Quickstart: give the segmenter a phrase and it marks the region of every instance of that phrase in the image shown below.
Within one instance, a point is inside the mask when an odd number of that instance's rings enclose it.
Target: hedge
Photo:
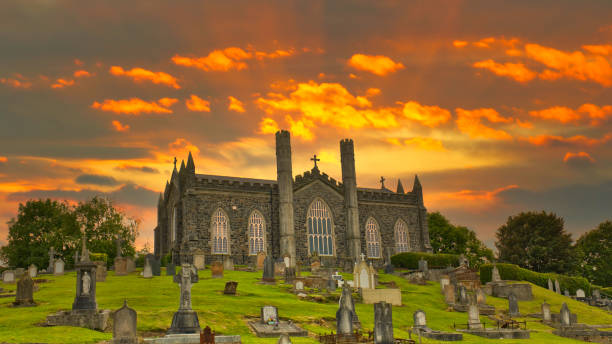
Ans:
[[[540,273],[525,269],[513,264],[496,263],[502,280],[506,280],[527,281],[544,288],[548,288],[548,278],[552,281],[558,280],[562,291],[569,290],[572,295],[575,295],[577,289],[583,289],[586,295],[591,295],[591,284],[583,277],[561,275],[553,273]],[[493,265],[491,264],[485,264],[480,267],[480,275],[481,283],[484,284],[491,281]]]
[[[172,257],[171,253],[169,253],[165,255],[161,258],[161,265],[163,266],[167,266],[167,264],[172,262]]]
[[[428,263],[428,268],[444,268],[450,266],[459,266],[459,256],[452,254],[434,254],[415,252],[406,252],[392,256],[391,259],[392,265],[399,268],[418,269],[418,261],[422,259],[426,260]]]
[[[105,253],[90,253],[90,260],[93,261],[101,261],[105,263],[106,265],[108,262],[108,255]]]

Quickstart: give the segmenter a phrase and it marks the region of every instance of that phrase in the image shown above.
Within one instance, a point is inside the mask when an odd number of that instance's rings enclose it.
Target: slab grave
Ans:
[[[414,320],[413,331],[418,335],[427,338],[443,341],[459,341],[463,339],[463,335],[459,333],[436,331],[433,330],[427,326],[426,315],[423,310],[418,310],[413,313],[413,322]]]
[[[480,321],[479,312],[477,305],[471,304],[468,311],[468,322],[465,329],[457,329],[457,331],[471,334],[491,339],[526,339],[530,338],[530,331],[521,329],[517,327],[513,327],[505,328],[501,326],[485,328]]]
[[[291,336],[303,337],[308,336],[308,332],[294,324],[291,320],[285,321],[279,319],[277,307],[273,306],[263,306],[260,311],[261,315],[259,321],[253,321],[248,323],[258,337],[278,337],[282,334],[285,333]]]
[[[226,295],[236,295],[236,293],[238,282],[232,281],[230,281],[225,284],[224,291],[223,293]]]

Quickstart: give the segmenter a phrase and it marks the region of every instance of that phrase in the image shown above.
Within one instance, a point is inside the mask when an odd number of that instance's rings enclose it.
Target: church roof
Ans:
[[[276,180],[257,179],[251,178],[236,177],[226,176],[214,175],[200,174],[196,174],[196,178],[201,179],[213,180],[224,181],[229,181],[245,183],[250,183],[271,184],[277,184]]]

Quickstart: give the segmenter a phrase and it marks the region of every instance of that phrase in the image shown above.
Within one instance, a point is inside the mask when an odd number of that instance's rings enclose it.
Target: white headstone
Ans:
[[[6,270],[2,273],[3,283],[15,283],[15,272],[12,270]]]
[[[38,273],[38,270],[36,266],[37,265],[31,264],[28,269],[28,273],[31,279],[32,278],[36,278]]]
[[[304,285],[303,281],[299,280],[298,279],[295,283],[295,290],[302,291],[300,290],[304,290]]]
[[[585,294],[584,290],[580,289],[579,288],[576,292],[576,297],[579,298],[585,298]]]
[[[481,329],[482,327],[479,316],[479,310],[477,305],[473,304],[470,304],[468,310],[468,321],[469,329]]]
[[[264,306],[261,311],[262,321],[262,322],[267,323],[274,323],[274,324],[278,323],[278,312],[276,307],[272,306]]]
[[[64,261],[61,259],[57,259],[59,260],[55,260],[54,265],[54,275],[63,275],[64,273]]]
[[[426,320],[426,316],[425,312],[421,310],[418,310],[414,313],[413,317],[414,323],[414,327],[426,327],[427,325]]]
[[[450,280],[448,276],[444,276],[440,278],[440,286],[442,291],[443,291],[445,286],[449,284],[450,284]]]
[[[204,270],[205,268],[205,258],[204,254],[194,254],[193,257],[193,265],[199,270]]]
[[[145,259],[145,264],[142,275],[143,275],[144,278],[151,278],[153,277],[152,268],[150,263],[148,259]]]
[[[541,307],[542,311],[543,321],[545,321],[550,322],[551,320],[550,305],[546,303],[542,303]]]

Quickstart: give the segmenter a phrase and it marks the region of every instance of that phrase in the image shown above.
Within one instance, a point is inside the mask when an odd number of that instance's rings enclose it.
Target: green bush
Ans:
[[[428,268],[444,268],[450,266],[458,266],[459,262],[459,256],[452,254],[434,254],[415,252],[406,252],[392,256],[391,259],[392,265],[399,268],[418,269],[418,261],[422,258],[428,262]]]
[[[108,264],[108,255],[105,253],[90,253],[90,260],[93,261],[101,261],[105,263],[106,264]]]
[[[164,255],[161,260],[161,266],[167,266],[167,264],[172,262],[172,257],[171,253],[167,253],[169,254]]]
[[[562,291],[568,289],[572,295],[575,295],[577,289],[583,289],[587,295],[590,295],[592,287],[588,280],[582,277],[573,276],[569,276],[553,273],[540,273],[525,269],[513,264],[496,263],[502,280],[506,280],[527,281],[544,288],[548,288],[548,278],[552,281],[558,280]],[[491,264],[485,264],[480,267],[480,275],[481,283],[484,284],[491,281],[493,265]]]
[[[144,267],[145,263],[145,255],[143,254],[139,254],[136,259],[135,262],[136,267]]]

